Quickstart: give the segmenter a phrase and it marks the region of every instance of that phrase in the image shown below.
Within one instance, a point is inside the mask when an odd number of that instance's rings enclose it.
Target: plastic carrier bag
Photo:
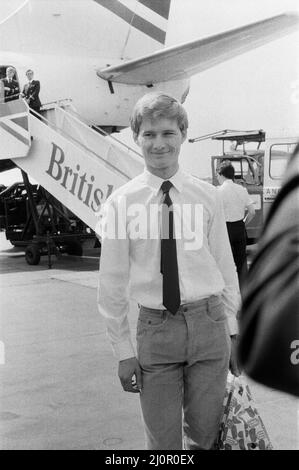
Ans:
[[[272,450],[273,448],[262,420],[256,408],[252,398],[250,390],[243,377],[235,377],[229,374],[223,406],[224,410],[221,422],[217,446],[217,450]]]

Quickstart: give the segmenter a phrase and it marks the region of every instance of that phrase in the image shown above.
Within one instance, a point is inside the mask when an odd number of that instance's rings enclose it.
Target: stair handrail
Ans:
[[[43,120],[48,126],[58,132],[65,137],[69,139],[74,143],[78,145],[86,151],[102,161],[104,164],[112,168],[118,173],[122,175],[124,177],[129,181],[131,178],[117,167],[86,146],[81,142],[73,137],[50,121],[46,118],[32,109],[30,109],[30,113],[36,116],[39,120]]]
[[[72,113],[70,113],[71,115],[81,123],[86,123],[87,127],[93,126],[92,127],[97,129],[100,133],[111,139],[115,141],[126,148],[128,150],[132,152],[138,156],[139,158],[143,158],[141,154],[127,144],[122,141],[118,139],[113,135],[108,133],[102,128],[96,124],[95,123],[95,122],[88,118],[88,120],[86,117],[79,114],[76,109],[71,103],[70,106],[72,109]],[[69,113],[65,110],[66,109],[61,108],[61,110],[67,114]]]

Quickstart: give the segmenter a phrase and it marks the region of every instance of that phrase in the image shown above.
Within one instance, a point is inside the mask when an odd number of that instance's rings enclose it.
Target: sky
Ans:
[[[298,128],[299,113],[298,109],[299,103],[299,31],[266,45],[210,69],[192,78],[190,92],[185,104],[190,118],[189,137],[193,137],[224,129],[263,129],[267,131],[277,131]],[[180,19],[169,32],[170,40],[175,41],[178,36],[183,40],[191,40],[197,37],[206,36],[267,18],[283,12],[298,10],[299,1],[261,0],[211,0],[207,1],[189,0],[175,1],[176,17]],[[187,169],[201,176],[206,176],[210,171],[210,156],[213,151],[217,154],[220,150],[219,145],[210,140],[195,144],[186,143],[184,147],[185,163]]]
[[[299,66],[298,61],[299,31],[214,67],[192,78],[190,91],[184,105],[189,115],[189,138],[195,137],[224,129],[248,130],[253,129],[263,129],[267,131],[285,132],[296,128],[299,117]],[[211,35],[270,17],[283,12],[298,10],[299,4],[297,0],[172,0],[171,20],[167,36],[167,44],[171,45]],[[193,144],[186,142],[182,147],[180,163],[184,168],[200,177],[210,176],[210,156],[221,151],[220,144],[208,141]],[[20,179],[19,172],[13,171],[0,174],[0,183],[9,184]],[[3,8],[3,0],[0,0],[0,21],[8,14],[8,10]],[[12,0],[8,6],[11,10],[24,0]],[[132,143],[130,131],[124,133],[124,141]]]

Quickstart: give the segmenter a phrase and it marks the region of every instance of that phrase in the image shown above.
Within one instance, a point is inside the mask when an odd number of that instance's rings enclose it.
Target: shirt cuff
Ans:
[[[115,356],[119,361],[134,357],[136,357],[136,353],[133,345],[131,339],[128,339],[118,343],[112,344],[113,351]]]
[[[227,320],[228,327],[229,333],[230,335],[234,335],[239,333],[238,322],[236,318],[234,317],[228,317]]]

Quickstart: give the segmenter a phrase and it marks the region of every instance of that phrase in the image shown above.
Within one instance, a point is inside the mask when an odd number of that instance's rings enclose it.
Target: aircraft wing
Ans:
[[[294,13],[286,13],[219,34],[179,45],[169,47],[142,57],[105,68],[96,70],[99,77],[109,81],[127,84],[144,85],[160,82],[187,78],[243,53],[263,45],[281,37],[297,29],[299,24],[299,16]]]

